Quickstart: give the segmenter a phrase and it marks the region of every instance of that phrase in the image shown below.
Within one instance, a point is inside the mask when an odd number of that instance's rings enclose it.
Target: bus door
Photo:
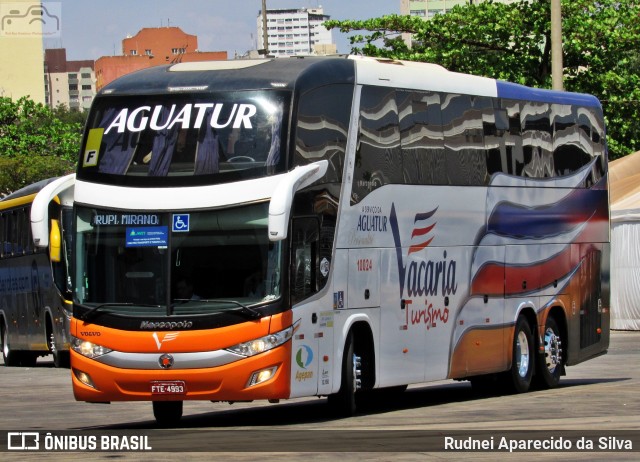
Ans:
[[[317,394],[320,374],[318,369],[319,361],[319,329],[318,316],[323,307],[316,297],[318,286],[318,257],[319,221],[314,217],[301,217],[292,220],[292,227],[290,257],[290,282],[291,302],[294,307],[294,322],[301,321],[292,341],[291,386],[291,397],[304,396],[311,396]]]
[[[580,250],[581,260],[579,270],[579,294],[580,299],[578,304],[580,325],[580,349],[585,350],[594,345],[599,344],[602,338],[602,332],[607,332],[609,328],[603,330],[603,322],[602,283],[601,285],[602,277],[601,271],[602,265],[602,251],[596,248],[591,244],[580,244]]]

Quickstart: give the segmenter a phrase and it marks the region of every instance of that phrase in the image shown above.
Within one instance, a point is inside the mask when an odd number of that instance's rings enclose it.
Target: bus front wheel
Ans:
[[[183,413],[183,401],[153,401],[153,413],[157,423],[163,427],[168,427],[177,424],[181,418]]]
[[[49,352],[52,354],[54,366],[57,368],[68,368],[70,361],[70,356],[68,351],[61,351],[56,341],[55,336],[50,318],[47,318],[47,335]]]
[[[342,364],[342,374],[341,385],[337,394],[329,395],[328,401],[331,408],[335,413],[343,417],[347,417],[355,415],[356,409],[356,391],[361,387],[361,358],[356,355],[353,335],[351,332],[347,339]]]
[[[559,328],[557,323],[553,317],[548,316],[545,326],[545,330],[543,334],[544,352],[542,355],[538,355],[538,363],[536,373],[536,382],[542,388],[555,388],[558,384],[562,373],[563,363],[563,354],[561,337]]]

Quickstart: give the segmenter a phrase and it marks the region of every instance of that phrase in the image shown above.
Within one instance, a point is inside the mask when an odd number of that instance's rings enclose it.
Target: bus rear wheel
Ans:
[[[163,427],[169,427],[177,424],[181,418],[183,413],[183,401],[153,401],[153,413],[157,423]]]
[[[534,363],[534,344],[530,326],[526,319],[521,315],[516,323],[512,348],[512,361],[511,368],[506,374],[506,384],[509,389],[517,393],[523,393],[528,391],[531,385]]]
[[[544,388],[554,388],[558,385],[562,371],[563,365],[562,344],[559,327],[557,323],[553,317],[549,316],[546,321],[545,328],[543,335],[543,354],[538,356],[538,361],[536,373],[536,382],[539,387]]]
[[[14,367],[20,365],[20,352],[12,350],[10,346],[9,339],[9,334],[8,327],[6,322],[2,322],[2,332],[1,336],[2,344],[2,350],[3,360],[6,367]]]

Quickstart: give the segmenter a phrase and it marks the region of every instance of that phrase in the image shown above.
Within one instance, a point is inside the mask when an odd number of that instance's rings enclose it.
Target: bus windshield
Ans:
[[[96,99],[88,123],[78,177],[105,183],[145,185],[183,185],[186,181],[212,184],[259,177],[282,172],[285,164],[283,149],[285,143],[281,138],[287,127],[283,127],[287,119],[289,94],[281,91],[245,91],[210,94],[184,94],[128,96],[124,97],[106,96]]]
[[[138,315],[206,314],[264,304],[280,298],[282,245],[269,241],[267,230],[268,202],[230,209],[190,213],[118,212],[78,206],[76,218],[76,267],[75,302],[89,309],[99,308],[101,312],[123,313]]]

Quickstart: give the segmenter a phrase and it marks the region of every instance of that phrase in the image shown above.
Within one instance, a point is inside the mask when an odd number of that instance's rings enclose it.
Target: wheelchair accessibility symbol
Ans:
[[[189,214],[173,214],[172,231],[174,232],[189,232]]]

